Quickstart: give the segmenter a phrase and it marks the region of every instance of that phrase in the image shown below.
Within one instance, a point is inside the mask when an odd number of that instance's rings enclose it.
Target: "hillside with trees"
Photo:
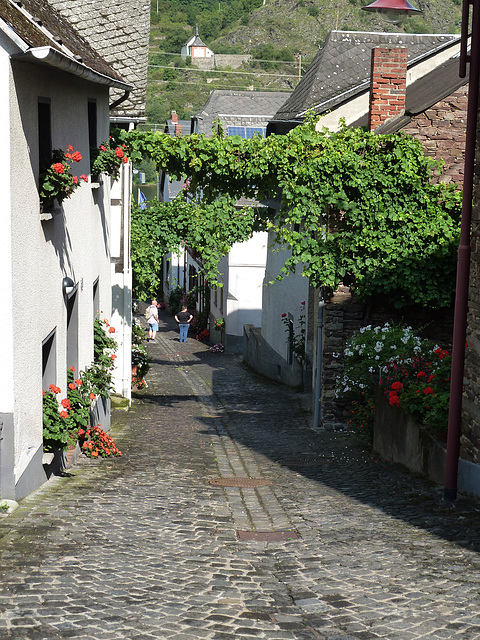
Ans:
[[[195,115],[206,102],[211,91],[217,89],[292,91],[331,30],[374,31],[417,33],[459,33],[461,18],[461,0],[418,0],[413,4],[423,11],[422,15],[408,17],[400,25],[387,22],[376,15],[360,10],[369,0],[152,0],[149,71],[147,94],[147,116],[149,123],[162,125],[174,108],[182,119]],[[180,55],[182,47],[195,31],[196,25],[203,41],[217,54],[250,54],[252,61],[238,69],[225,68],[208,71],[198,69]]]

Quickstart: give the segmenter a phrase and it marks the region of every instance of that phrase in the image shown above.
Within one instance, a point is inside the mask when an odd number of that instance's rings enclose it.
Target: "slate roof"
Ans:
[[[302,121],[306,111],[313,108],[317,114],[325,112],[340,105],[368,88],[370,83],[371,51],[374,47],[381,46],[406,47],[408,51],[408,68],[437,53],[460,39],[459,34],[404,34],[332,31],[328,37],[323,47],[317,54],[301,80],[289,98],[275,114],[274,121]]]
[[[203,108],[196,116],[198,123],[198,132],[207,135],[211,135],[213,122],[217,117],[221,120],[223,116],[228,116],[230,120],[234,118],[240,119],[254,126],[261,121],[267,123],[281,107],[290,94],[288,92],[248,91],[213,90],[207,102]]]
[[[112,84],[124,84],[122,79],[73,27],[70,23],[66,20],[50,5],[44,0],[22,0],[21,4],[16,4],[7,0],[0,0],[0,18],[3,22],[2,29],[8,33],[9,28],[25,42],[25,51],[42,47],[49,47],[80,64],[112,80]]]

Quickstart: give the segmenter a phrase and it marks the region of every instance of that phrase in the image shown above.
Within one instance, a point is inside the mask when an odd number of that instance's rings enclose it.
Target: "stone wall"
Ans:
[[[150,20],[150,3],[145,0],[103,0],[99,2],[92,0],[50,0],[51,4],[58,10],[127,83],[135,86],[128,99],[115,110],[111,115],[143,118],[145,114],[146,90]],[[122,95],[122,91],[111,89],[111,103]]]
[[[465,140],[468,94],[468,87],[464,86],[459,89],[443,100],[421,114],[412,117],[412,121],[403,129],[404,132],[419,140],[426,154],[437,159],[444,160],[445,164],[440,181],[456,183],[461,189],[463,183]]]

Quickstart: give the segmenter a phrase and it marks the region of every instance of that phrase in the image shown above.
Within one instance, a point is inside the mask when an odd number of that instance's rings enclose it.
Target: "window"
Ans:
[[[56,331],[55,329],[42,341],[42,389],[47,391],[50,384],[56,384]]]
[[[51,128],[51,109],[50,100],[47,98],[39,98],[38,103],[38,138],[39,160],[39,167],[42,168],[47,166],[51,161],[52,151]]]
[[[78,305],[78,300],[77,289],[75,289],[72,294],[70,294],[67,300],[67,368],[74,367],[78,371],[78,338],[79,328]]]
[[[97,133],[97,106],[96,101],[92,99],[88,101],[88,124],[89,144],[90,148],[97,148],[98,144]]]
[[[265,137],[266,131],[266,127],[255,127],[233,126],[228,126],[227,129],[228,135],[232,136],[237,135],[243,138],[252,138],[256,132],[261,135],[259,136]]]
[[[97,278],[93,285],[93,317],[95,318],[100,315],[99,290],[99,279]]]

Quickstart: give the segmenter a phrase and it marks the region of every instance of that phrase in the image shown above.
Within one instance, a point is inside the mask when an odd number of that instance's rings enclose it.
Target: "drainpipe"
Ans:
[[[315,389],[314,410],[313,425],[313,429],[318,429],[321,415],[322,387],[322,367],[323,345],[323,327],[324,305],[324,294],[323,287],[320,287],[318,291],[319,296],[317,314],[317,349]]]
[[[130,90],[127,90],[122,96],[115,101],[109,105],[109,110],[113,110],[114,109],[126,100],[127,100],[130,94]]]
[[[470,76],[469,80],[463,193],[460,242],[458,254],[454,321],[451,378],[446,465],[444,495],[445,500],[455,500],[457,496],[457,481],[460,447],[462,402],[469,287],[471,223],[473,191],[479,82],[480,36],[480,0],[464,0],[463,4],[460,77],[466,77],[466,62],[470,60]],[[473,19],[470,57],[467,56],[469,5],[473,4]]]

